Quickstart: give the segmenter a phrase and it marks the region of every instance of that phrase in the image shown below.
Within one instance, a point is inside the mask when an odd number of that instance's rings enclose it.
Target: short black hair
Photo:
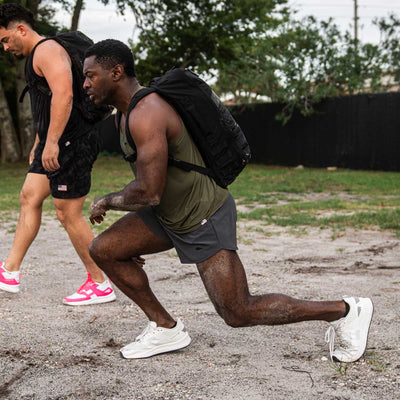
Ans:
[[[127,76],[132,77],[136,77],[133,54],[129,47],[121,41],[113,39],[105,39],[107,40],[102,40],[88,48],[85,54],[85,58],[95,56],[96,63],[101,64],[105,69],[110,69],[119,64],[123,66]]]
[[[0,6],[0,27],[7,29],[10,23],[15,22],[23,21],[29,25],[34,29],[34,20],[33,13],[29,10],[16,3],[7,3]]]

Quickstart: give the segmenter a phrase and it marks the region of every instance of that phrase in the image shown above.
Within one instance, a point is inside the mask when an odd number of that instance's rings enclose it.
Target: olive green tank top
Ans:
[[[159,205],[154,207],[157,216],[166,227],[176,233],[180,234],[190,232],[198,228],[202,222],[212,216],[225,202],[229,195],[229,191],[217,185],[213,179],[203,174],[193,171],[187,172],[173,166],[168,166],[166,186]],[[177,159],[201,166],[206,166],[197,147],[194,143],[182,121],[183,128],[181,135],[176,142],[168,144],[168,154]],[[120,132],[120,142],[122,150],[126,156],[133,154],[133,150],[127,141],[124,132]],[[135,164],[131,163],[132,170],[135,174]]]

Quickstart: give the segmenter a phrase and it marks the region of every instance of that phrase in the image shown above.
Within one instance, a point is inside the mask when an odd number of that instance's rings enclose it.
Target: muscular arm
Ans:
[[[90,219],[92,223],[96,222],[101,223],[107,210],[135,211],[141,208],[159,204],[162,195],[166,184],[166,178],[168,154],[167,132],[170,109],[163,104],[164,102],[155,95],[151,95],[147,98],[143,99],[131,113],[129,119],[129,125],[132,136],[137,148],[136,175],[136,179],[126,186],[122,191],[115,193],[111,193],[102,197],[98,198],[93,202]]]
[[[42,157],[42,161],[44,168],[48,171],[53,171],[59,169],[58,156],[59,152],[58,141],[63,133],[69,119],[72,109],[73,97],[71,63],[70,59],[66,51],[56,42],[50,40],[45,42],[37,48],[34,56],[33,65],[35,72],[46,79],[52,93],[50,116],[50,123],[47,135],[46,143]]]

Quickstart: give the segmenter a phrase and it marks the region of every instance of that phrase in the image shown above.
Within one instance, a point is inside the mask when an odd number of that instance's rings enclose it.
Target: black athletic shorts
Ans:
[[[55,198],[66,199],[80,198],[88,194],[91,186],[91,170],[99,151],[99,143],[98,130],[94,127],[88,134],[83,137],[77,139],[73,142],[68,141],[64,142],[61,140],[59,144],[60,151],[58,159],[60,166],[58,170],[52,172],[48,172],[43,168],[42,161],[42,154],[45,143],[39,143],[35,150],[34,160],[30,166],[28,173],[46,174],[50,182],[51,195]]]
[[[136,213],[154,234],[162,240],[175,248],[179,257],[181,262],[185,264],[198,263],[205,261],[222,249],[233,250],[237,250],[236,224],[237,220],[236,205],[232,196],[230,195],[225,203],[207,220],[203,220],[202,225],[190,233],[178,234],[173,232],[164,226],[159,220],[151,207],[138,210]]]

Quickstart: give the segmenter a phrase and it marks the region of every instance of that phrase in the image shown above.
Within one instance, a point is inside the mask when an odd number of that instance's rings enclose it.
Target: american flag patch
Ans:
[[[58,191],[67,191],[67,185],[58,185]]]

